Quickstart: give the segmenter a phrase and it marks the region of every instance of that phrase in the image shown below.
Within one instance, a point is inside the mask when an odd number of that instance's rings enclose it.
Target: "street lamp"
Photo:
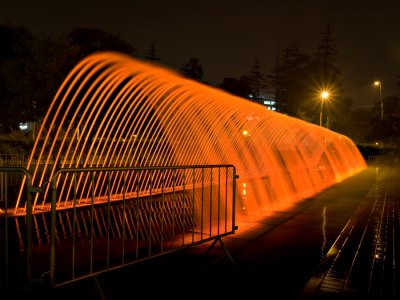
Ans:
[[[320,118],[320,126],[322,126],[322,122],[323,108],[323,104],[326,99],[328,99],[329,95],[329,92],[328,91],[325,91],[321,92],[321,103]]]
[[[375,86],[379,86],[379,97],[380,101],[381,113],[381,120],[383,120],[383,106],[382,89],[382,83],[379,81],[375,81],[374,84]]]

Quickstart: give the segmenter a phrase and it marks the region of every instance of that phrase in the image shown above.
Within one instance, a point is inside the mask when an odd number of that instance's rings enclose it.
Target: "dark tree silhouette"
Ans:
[[[1,42],[0,51],[0,121],[0,132],[9,132],[18,128],[19,122],[29,121],[35,104],[32,97],[32,92],[35,91],[35,78],[36,74],[33,69],[32,62],[34,59],[34,54],[33,52],[35,40],[33,34],[24,27],[15,27],[4,25],[0,25],[0,38]]]
[[[199,81],[201,81],[203,77],[204,74],[202,65],[200,64],[199,59],[195,57],[191,57],[188,63],[182,65],[180,69],[181,73],[185,76],[192,79]]]
[[[293,42],[278,55],[277,54],[275,65],[267,77],[268,81],[268,86],[272,89],[274,89],[277,103],[277,107],[280,112],[288,114],[292,116],[300,117],[308,121],[312,120],[307,112],[305,111],[306,99],[309,99],[310,88],[309,73],[309,56],[303,53],[299,42]]]
[[[350,112],[353,101],[351,98],[344,96],[344,90],[341,78],[341,72],[335,65],[338,52],[336,47],[336,43],[333,34],[332,27],[329,23],[321,34],[321,38],[316,52],[314,56],[313,67],[313,72],[314,76],[311,78],[313,82],[317,82],[320,89],[328,89],[332,95],[327,102],[325,108],[330,121],[329,127],[334,130],[340,128],[334,124],[340,122],[349,118],[350,118]]]
[[[334,41],[331,25],[327,24],[325,31],[321,32],[321,37],[316,54],[315,55],[315,60],[322,70],[322,81],[328,82],[336,78],[340,73],[339,69],[335,67],[336,57],[338,53],[335,40]]]
[[[249,74],[248,77],[252,93],[252,97],[255,102],[260,102],[261,100],[262,93],[266,90],[267,86],[266,81],[266,77],[264,73],[262,72],[261,67],[260,61],[259,59],[255,59]]]
[[[373,126],[372,130],[367,134],[366,138],[370,143],[380,142],[388,146],[392,146],[398,148],[400,147],[400,97],[396,96],[388,96],[383,99],[386,108],[384,118],[385,119],[381,120],[380,115],[380,103],[376,102],[374,107],[372,109],[372,114],[371,123]]]
[[[250,81],[249,80],[247,76],[243,76],[239,79],[237,79],[232,77],[228,77],[224,78],[222,82],[219,86],[222,89],[234,95],[236,95],[244,98],[248,98],[251,93]]]
[[[102,30],[95,28],[76,28],[69,32],[67,36],[68,36],[69,42],[72,47],[78,47],[79,58],[78,56],[76,60],[79,60],[86,56],[95,52],[102,51],[116,51],[128,54],[129,55],[136,56],[136,49],[131,45],[127,42],[123,40],[118,36],[114,35]]]
[[[146,55],[146,59],[147,59],[153,62],[156,61],[160,60],[156,53],[156,43],[157,42],[153,41],[152,42],[149,49],[148,50]]]
[[[16,27],[5,25],[0,25],[0,38],[2,42],[0,46],[0,108],[0,132],[7,132],[18,129],[19,123],[29,121],[36,122],[43,118],[51,101],[65,78],[75,65],[85,56],[97,51],[107,50],[112,51],[117,51],[132,55],[134,54],[134,48],[128,43],[113,35],[98,29],[92,29],[78,28],[65,35],[45,34],[38,36],[34,35],[27,29],[23,27]]]

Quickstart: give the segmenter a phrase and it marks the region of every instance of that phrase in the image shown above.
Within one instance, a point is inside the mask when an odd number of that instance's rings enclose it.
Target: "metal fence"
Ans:
[[[50,210],[41,210],[31,207],[35,197],[44,192],[45,187],[33,187],[28,172],[21,168],[0,168],[0,174],[7,172],[24,173],[27,197],[25,215],[14,215],[7,202],[0,211],[0,231],[1,245],[0,254],[1,286],[8,288],[20,287],[27,288],[33,282],[47,282],[53,287],[65,284],[117,268],[210,241],[218,242],[226,250],[221,238],[235,232],[236,171],[233,165],[209,165],[205,166],[189,166],[59,169],[48,183],[51,193]]]
[[[0,167],[21,167],[25,166],[28,160],[28,155],[18,154],[0,154]]]
[[[368,156],[368,164],[371,165],[377,165],[391,167],[399,167],[400,165],[400,157],[397,155],[378,155],[374,156]]]
[[[17,167],[0,167],[0,271],[0,287],[25,288],[29,287],[31,283],[32,273],[32,249],[33,245],[32,240],[33,229],[32,220],[32,197],[31,195],[34,191],[31,184],[31,177],[29,173],[25,168]],[[9,198],[11,193],[9,193],[9,187],[14,185],[14,183],[10,184],[9,178],[19,178],[21,182],[24,181],[24,189],[26,197],[26,213],[23,219],[24,231],[20,230],[19,223],[16,219],[10,216],[8,212],[11,210]]]

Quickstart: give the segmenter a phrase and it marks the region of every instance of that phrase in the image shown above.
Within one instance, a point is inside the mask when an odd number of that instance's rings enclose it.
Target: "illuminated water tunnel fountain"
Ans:
[[[150,64],[120,53],[106,52],[91,55],[82,60],[70,73],[55,96],[43,121],[32,150],[27,167],[32,173],[32,179],[36,186],[46,186],[45,196],[34,198],[33,209],[43,207],[49,202],[49,187],[44,183],[60,168],[119,167],[155,166],[204,165],[230,164],[235,166],[238,175],[236,211],[239,221],[242,216],[265,216],[277,209],[287,207],[300,200],[313,195],[365,169],[366,163],[353,141],[345,136],[322,127],[267,109],[263,106],[206,85],[187,79],[176,73],[158,65]],[[21,196],[14,207],[17,212],[26,206]],[[56,207],[61,208],[65,203],[58,201]]]

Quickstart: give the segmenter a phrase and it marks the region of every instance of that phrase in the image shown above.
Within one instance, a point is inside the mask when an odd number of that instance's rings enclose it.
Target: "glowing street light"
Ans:
[[[324,91],[322,92],[321,93],[321,102],[320,119],[320,126],[322,126],[322,122],[323,108],[323,104],[325,100],[329,98],[329,93],[328,91]]]
[[[382,83],[379,81],[375,81],[374,84],[375,86],[379,86],[379,97],[380,101],[381,113],[381,120],[383,120],[383,105],[382,90]]]

